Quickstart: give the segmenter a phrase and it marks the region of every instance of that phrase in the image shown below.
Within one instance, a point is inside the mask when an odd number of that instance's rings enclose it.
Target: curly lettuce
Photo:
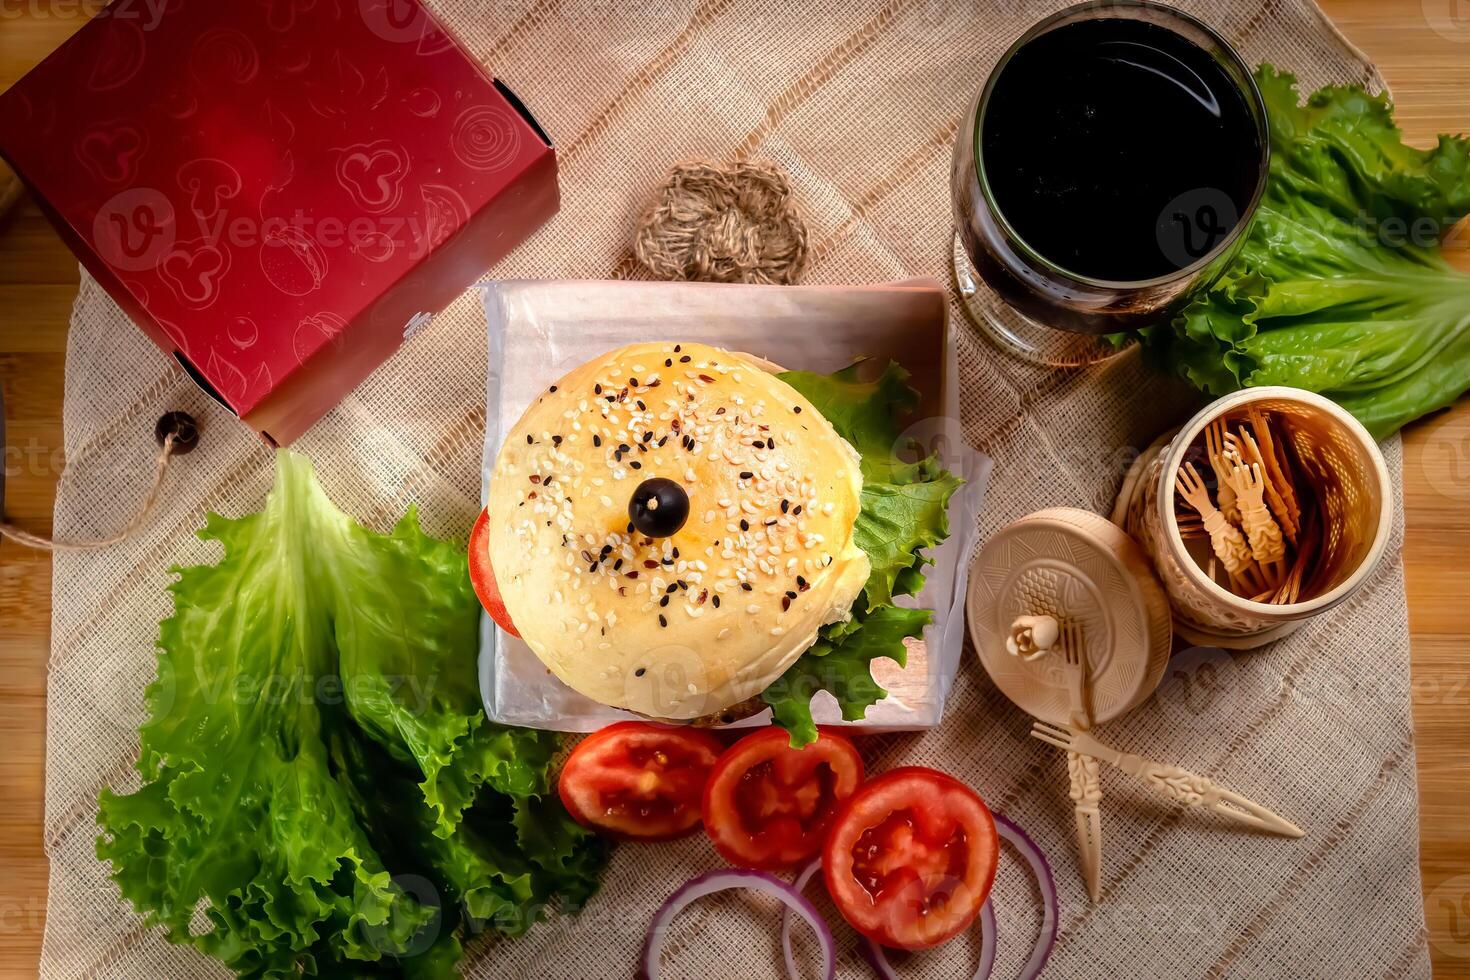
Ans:
[[[872,660],[885,657],[906,665],[906,638],[918,638],[933,619],[933,611],[897,606],[894,598],[918,594],[924,583],[925,551],[948,538],[947,504],[964,481],[943,469],[935,457],[920,457],[917,444],[900,436],[898,422],[918,406],[918,394],[907,383],[908,373],[892,362],[875,380],[864,380],[864,362],[859,362],[832,375],[788,371],[778,376],[806,397],[859,453],[864,484],[853,538],[870,559],[870,575],[847,620],[823,626],[817,641],[761,697],[772,709],[775,722],[790,731],[793,747],[808,744],[818,737],[809,702],[819,689],[832,693],[846,720],[859,720],[888,693],[871,676]],[[901,456],[912,455],[917,461],[907,462]]]
[[[276,483],[262,512],[235,520],[211,515],[199,536],[222,544],[224,557],[215,564],[175,570],[174,614],[160,625],[157,678],[147,690],[148,721],[140,729],[140,790],[124,796],[105,789],[99,800],[97,855],[110,863],[122,894],[173,942],[193,945],[245,977],[356,976],[456,977],[462,934],[489,928],[511,936],[526,931],[556,894],[575,907],[594,891],[605,855],[600,845],[564,815],[548,786],[557,735],[494,726],[482,712],[476,680],[478,604],[469,585],[464,547],[425,536],[412,509],[387,536],[364,529],[330,503],[305,458],[283,451],[277,455]]]
[[[1172,323],[1144,331],[1144,338],[1195,386],[1218,395],[1246,386],[1287,385],[1323,393],[1353,413],[1375,437],[1384,438],[1414,419],[1450,404],[1470,387],[1470,278],[1450,265],[1442,255],[1441,236],[1470,211],[1470,139],[1442,135],[1433,150],[1405,146],[1386,95],[1372,96],[1356,86],[1322,88],[1299,105],[1294,77],[1265,64],[1255,73],[1270,119],[1271,169],[1266,193],[1239,257],[1213,287],[1194,299]]]

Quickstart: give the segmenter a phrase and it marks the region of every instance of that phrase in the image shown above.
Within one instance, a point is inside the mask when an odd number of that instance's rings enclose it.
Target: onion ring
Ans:
[[[989,980],[995,963],[997,946],[997,926],[992,902],[987,898],[979,913],[981,948],[980,962],[971,980]],[[898,975],[888,960],[882,946],[870,939],[864,937],[863,951],[865,958],[882,980],[899,980]]]
[[[764,872],[742,869],[726,869],[696,877],[677,890],[656,912],[651,922],[643,950],[637,980],[660,980],[660,957],[664,939],[672,922],[683,909],[698,899],[718,892],[737,889],[750,889],[778,899],[785,905],[787,911],[783,916],[783,938],[788,938],[787,917],[793,910],[812,926],[822,950],[825,980],[835,980],[836,955],[835,944],[830,929],[815,908],[795,886]],[[801,980],[794,971],[794,962],[787,944],[787,964],[792,980]]]
[[[1043,903],[1043,918],[1036,944],[1019,974],[1019,980],[1033,980],[1040,975],[1056,943],[1059,922],[1057,893],[1050,865],[1041,849],[1017,824],[998,814],[993,814],[998,834],[1010,843],[1030,866],[1036,879]]]
[[[1021,970],[1018,980],[1035,980],[1041,973],[1055,945],[1058,929],[1058,900],[1051,868],[1044,854],[1031,838],[1015,823],[997,814],[993,814],[998,835],[1010,843],[1031,868],[1042,897],[1043,918],[1037,942]],[[980,962],[972,980],[989,980],[995,962],[997,947],[997,926],[992,902],[988,897],[980,912],[981,953]],[[899,980],[880,945],[865,937],[863,948],[864,955],[882,980]],[[791,963],[788,932],[783,918],[783,950]],[[798,879],[796,887],[800,890],[813,872],[813,867],[808,867]]]
[[[791,980],[800,980],[791,943],[791,922],[789,909],[783,909],[781,921],[781,945],[788,975]],[[797,893],[804,896],[804,891],[814,875],[821,871],[821,858],[816,858],[800,871],[792,886]]]

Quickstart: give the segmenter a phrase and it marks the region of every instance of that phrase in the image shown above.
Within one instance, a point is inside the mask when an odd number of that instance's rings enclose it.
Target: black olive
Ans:
[[[652,478],[644,481],[636,488],[630,501],[628,510],[633,526],[641,533],[651,538],[671,537],[681,529],[687,520],[690,507],[688,495],[682,486],[671,480],[663,478]]]

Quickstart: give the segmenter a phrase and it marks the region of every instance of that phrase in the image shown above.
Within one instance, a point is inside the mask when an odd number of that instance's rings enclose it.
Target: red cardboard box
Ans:
[[[493,80],[416,0],[117,0],[0,99],[0,153],[35,192],[87,269],[146,333],[224,404],[273,443],[287,444],[341,399],[401,343],[558,209],[555,155],[545,135],[511,93]]]

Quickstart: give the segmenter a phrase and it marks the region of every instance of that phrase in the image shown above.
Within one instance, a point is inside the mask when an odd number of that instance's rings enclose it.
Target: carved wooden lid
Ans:
[[[1033,513],[1001,529],[988,540],[972,564],[967,601],[969,630],[983,665],[1001,691],[1032,717],[1056,724],[1068,724],[1071,713],[1067,667],[1060,651],[1027,658],[1009,653],[1006,642],[1018,617],[1049,616],[1081,625],[1090,682],[1093,723],[1114,719],[1150,697],[1162,678],[1171,651],[1172,635],[1169,607],[1163,590],[1141,549],[1124,531],[1095,513],[1071,508],[1054,508]]]

